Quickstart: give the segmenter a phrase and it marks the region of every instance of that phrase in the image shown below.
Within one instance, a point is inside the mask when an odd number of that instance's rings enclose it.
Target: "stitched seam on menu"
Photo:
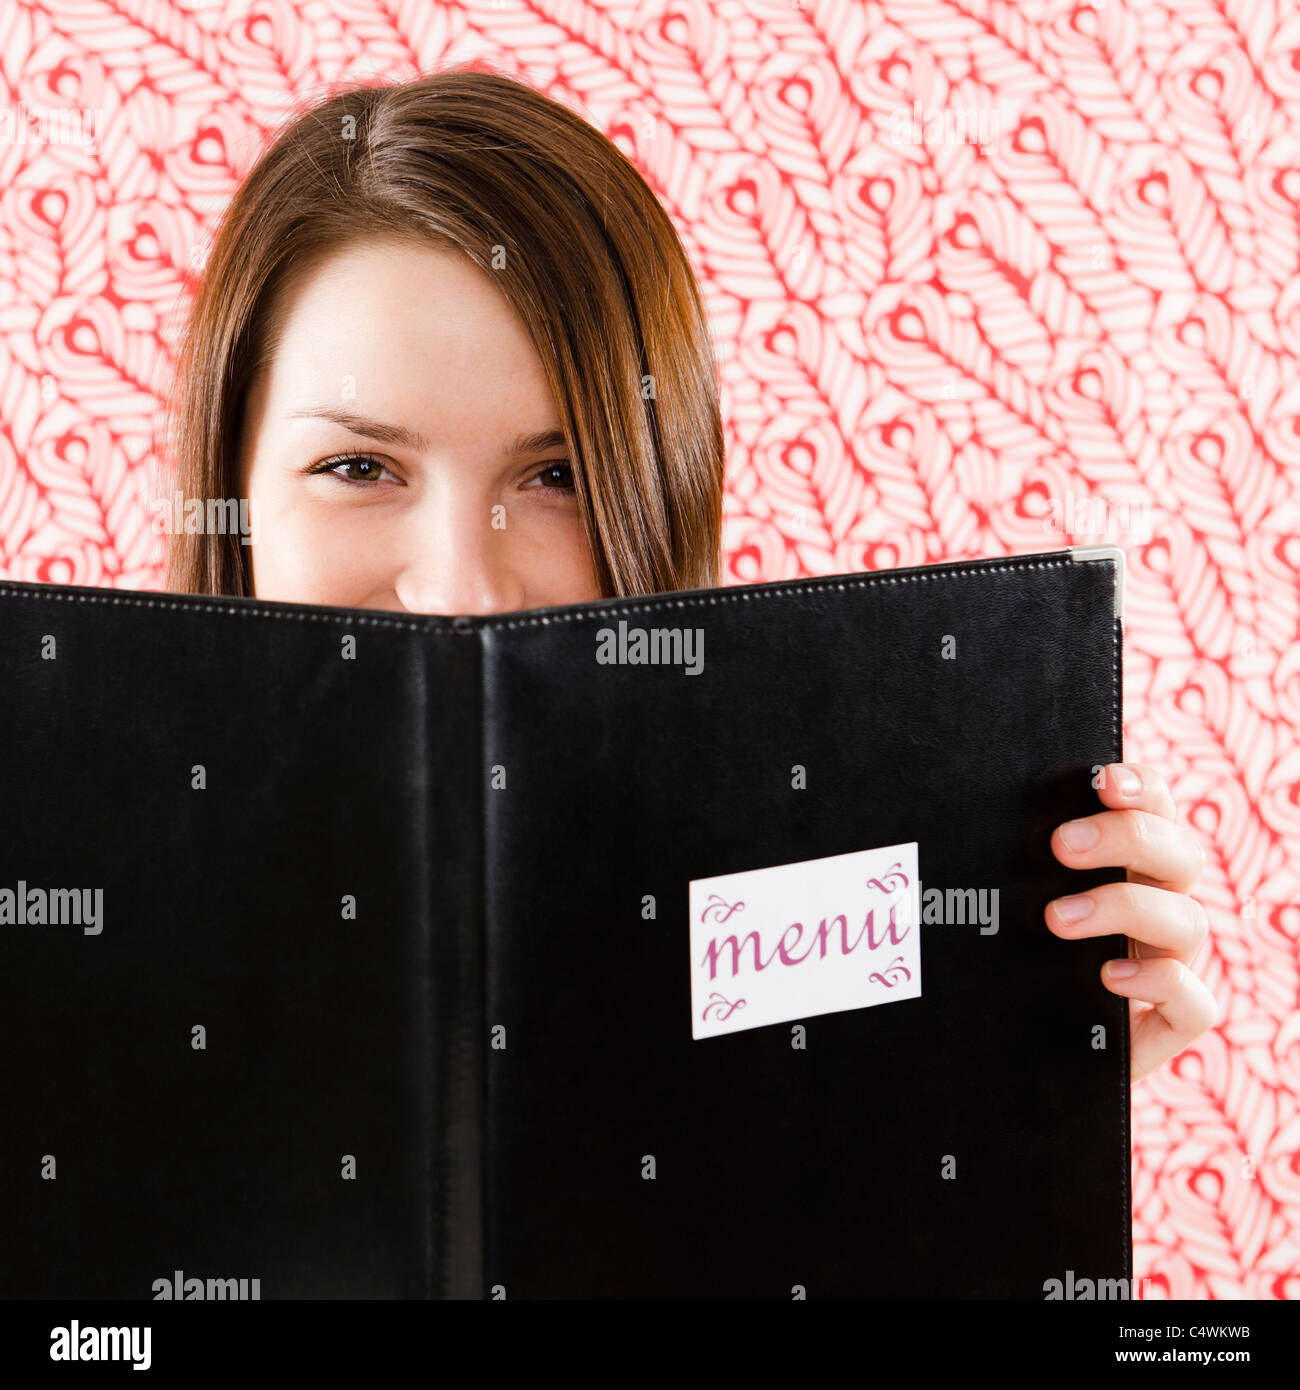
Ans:
[[[1075,563],[1068,559],[1030,562],[1010,557],[1006,560],[970,567],[935,567],[904,574],[885,572],[841,579],[831,576],[817,577],[788,586],[765,586],[756,590],[723,591],[684,597],[670,595],[656,596],[641,603],[610,606],[576,612],[516,619],[482,620],[481,626],[502,629],[550,625],[592,618],[603,618],[610,614],[632,614],[656,611],[674,607],[712,606],[793,595],[866,588],[884,584],[893,585],[1024,570],[1062,568]]]
[[[233,607],[217,603],[171,602],[119,594],[61,593],[56,586],[0,586],[0,597],[22,596],[51,601],[83,602],[178,611],[202,611],[240,617],[261,617],[285,621],[325,622],[347,626],[370,626],[424,632],[439,636],[461,636],[474,631],[555,625],[615,614],[648,613],[674,607],[711,606],[834,590],[838,591],[1037,569],[1054,569],[1071,565],[1069,558],[1033,562],[1010,557],[1002,561],[952,568],[937,566],[909,574],[884,572],[842,579],[824,575],[792,584],[739,592],[717,591],[691,597],[655,596],[643,601],[558,614],[515,619],[470,619],[458,627],[438,626],[438,619],[389,619],[315,612],[287,612],[256,607]]]
[[[1120,1219],[1122,1238],[1124,1276],[1132,1288],[1131,1194],[1130,1185],[1131,1148],[1129,1119],[1131,1106],[1131,1094],[1129,1077],[1131,1048],[1127,1002],[1121,1000],[1126,1045],[1119,1049],[1119,1070],[1122,1140],[1119,1158],[1121,1169],[1121,1206]],[[1122,753],[1120,618],[1114,617],[1111,624],[1112,652],[1112,760],[1120,761]]]
[[[482,1137],[474,1149],[473,1236],[477,1250],[475,1269],[481,1299],[486,1293],[489,1230],[489,1160],[492,1138],[488,1130],[493,1118],[491,1060],[488,1055],[489,1005],[490,988],[489,963],[491,888],[489,877],[492,840],[489,818],[497,808],[485,795],[486,754],[489,740],[487,725],[490,710],[488,694],[488,643],[480,641],[475,646],[473,668],[475,675],[474,704],[477,743],[474,749],[478,806],[476,819],[479,828],[475,920],[472,924],[474,946],[474,971],[468,987],[475,992],[472,1013],[475,1032],[465,1034],[474,1071],[476,1122],[469,1132]]]
[[[432,1045],[429,1058],[433,1092],[432,1116],[426,1111],[423,1120],[429,1124],[428,1138],[430,1161],[437,1171],[423,1174],[428,1205],[425,1223],[425,1259],[430,1297],[437,1299],[445,1297],[445,1264],[443,1257],[445,1231],[443,1189],[446,1171],[445,1159],[446,1091],[439,1060],[444,1051],[445,1015],[439,991],[440,971],[434,957],[435,949],[432,931],[424,930],[421,943],[429,973],[431,1009],[430,1029]],[[432,702],[431,648],[419,646],[420,722],[423,755],[414,762],[421,769],[424,818],[420,863],[422,867],[421,911],[425,924],[433,921],[434,903],[432,857],[428,848],[437,841],[433,806],[434,790],[433,761],[428,755],[433,721]]]
[[[39,600],[103,604],[136,608],[156,608],[170,611],[211,612],[230,616],[263,617],[287,621],[323,622],[351,626],[371,626],[413,631],[431,631],[439,635],[460,635],[460,633],[430,627],[427,620],[412,619],[406,620],[310,612],[285,612],[255,607],[234,607],[217,603],[172,602],[155,599],[145,599],[125,594],[94,594],[61,592],[58,586],[26,586],[10,584],[0,588],[0,598],[11,597],[35,598]]]

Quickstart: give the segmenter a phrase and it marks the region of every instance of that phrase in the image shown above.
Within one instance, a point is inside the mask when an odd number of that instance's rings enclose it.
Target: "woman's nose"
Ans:
[[[449,503],[445,500],[437,509],[425,509],[422,519],[404,536],[394,586],[397,598],[408,612],[441,615],[484,615],[527,607],[524,585],[512,561],[509,530],[493,528],[491,506],[475,499]]]

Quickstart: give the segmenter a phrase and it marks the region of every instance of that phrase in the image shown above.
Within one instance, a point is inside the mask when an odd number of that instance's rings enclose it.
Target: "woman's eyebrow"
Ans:
[[[420,452],[427,452],[431,447],[425,436],[406,427],[369,418],[352,411],[330,406],[314,406],[288,413],[291,418],[320,418],[330,420],[356,435]],[[567,440],[562,430],[552,429],[519,435],[508,452],[515,457],[564,446]]]

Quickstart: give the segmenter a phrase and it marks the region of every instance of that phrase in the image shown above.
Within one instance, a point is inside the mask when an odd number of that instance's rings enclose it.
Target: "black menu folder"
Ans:
[[[1095,769],[1121,758],[1121,551],[1102,547],[457,618],[20,583],[0,583],[0,777],[0,1296],[77,1298],[1040,1298],[1088,1280],[1131,1281],[1128,1012],[1098,977],[1127,939],[1059,940],[1042,918],[1050,898],[1124,877],[1122,870],[1068,871],[1050,853],[1055,825],[1100,810]]]

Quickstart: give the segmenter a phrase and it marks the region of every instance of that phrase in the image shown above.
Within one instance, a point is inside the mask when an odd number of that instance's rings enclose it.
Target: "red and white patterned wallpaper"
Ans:
[[[1277,0],[1099,0],[1094,4],[965,0],[400,3],[378,0],[0,0],[0,327],[0,574],[13,580],[160,588],[162,556],[150,527],[155,430],[175,344],[181,277],[240,177],[284,116],[336,83],[391,78],[478,56],[524,76],[589,117],[633,158],[676,219],[703,285],[723,363],[729,458],[726,547],[730,583],[1121,541],[1128,555],[1125,753],[1161,768],[1210,855],[1198,892],[1213,926],[1200,969],[1221,1005],[1216,1029],[1133,1088],[1135,1269],[1150,1297],[1289,1298],[1300,1294],[1300,583],[1300,11]]]

